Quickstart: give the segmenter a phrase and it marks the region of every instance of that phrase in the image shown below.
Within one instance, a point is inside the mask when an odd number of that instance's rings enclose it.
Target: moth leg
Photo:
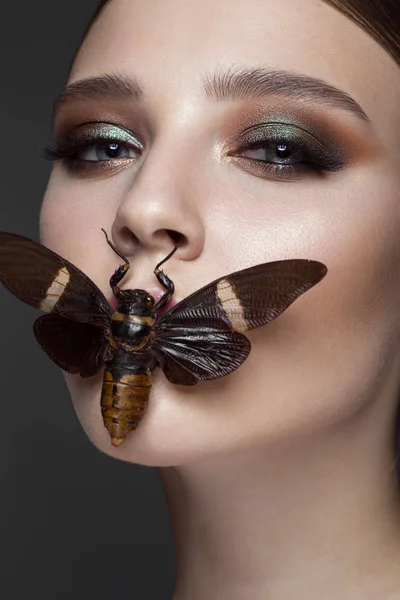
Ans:
[[[118,285],[122,279],[123,279],[130,267],[129,261],[115,246],[109,239],[106,230],[102,229],[107,241],[107,243],[113,250],[117,255],[125,261],[125,265],[121,265],[115,272],[113,276],[110,279],[110,287],[112,288],[114,295],[118,297],[120,290]]]
[[[103,362],[110,362],[114,357],[115,353],[115,349],[109,346],[105,350],[103,358]]]
[[[118,349],[119,346],[117,342],[114,338],[111,332],[108,332],[107,336],[106,337],[109,344],[109,348],[114,351]]]
[[[177,250],[177,246],[175,246],[171,253],[158,264],[155,269],[154,272],[155,275],[160,284],[167,290],[165,293],[156,304],[155,307],[156,310],[160,309],[168,303],[174,292],[174,284],[172,281],[160,268],[164,263],[168,261]]]
[[[118,297],[120,290],[118,283],[123,279],[130,267],[129,263],[128,265],[123,265],[118,268],[110,279],[110,286],[112,289],[115,296]]]

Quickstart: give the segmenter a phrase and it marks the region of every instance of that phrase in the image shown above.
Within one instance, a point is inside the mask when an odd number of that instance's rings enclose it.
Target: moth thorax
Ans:
[[[119,312],[115,312],[112,317],[112,322],[111,327],[114,338],[130,342],[134,344],[138,343],[140,340],[149,336],[155,319],[150,317],[135,315],[130,315]]]

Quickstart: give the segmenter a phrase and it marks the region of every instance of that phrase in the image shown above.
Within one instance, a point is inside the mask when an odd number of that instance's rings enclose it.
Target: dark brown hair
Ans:
[[[324,0],[322,1],[336,9],[353,21],[364,30],[372,37],[392,56],[400,67],[400,4],[399,0]],[[83,42],[91,28],[100,15],[104,8],[112,0],[101,0],[94,14],[83,35],[82,42]]]

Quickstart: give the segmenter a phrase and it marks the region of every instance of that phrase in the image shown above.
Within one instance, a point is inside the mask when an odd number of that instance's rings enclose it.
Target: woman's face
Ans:
[[[249,358],[236,372],[222,379],[189,387],[172,385],[160,369],[156,370],[148,410],[138,429],[117,449],[112,447],[100,413],[101,375],[88,379],[67,375],[67,382],[79,417],[91,440],[104,452],[122,459],[150,465],[176,465],[199,459],[290,440],[338,424],[375,400],[384,402],[384,383],[396,384],[400,327],[398,308],[400,304],[400,152],[400,71],[394,62],[370,36],[340,13],[320,0],[249,0],[240,3],[229,0],[112,0],[89,34],[74,64],[69,83],[106,76],[100,89],[89,82],[73,88],[58,106],[55,127],[56,139],[63,142],[64,160],[56,163],[46,193],[41,220],[43,242],[86,272],[110,299],[109,278],[121,262],[106,244],[101,228],[105,228],[132,265],[122,287],[159,290],[153,271],[156,264],[170,252],[177,238],[181,246],[164,269],[175,284],[177,301],[220,276],[260,263],[290,258],[315,259],[328,265],[328,275],[271,324],[247,334],[253,347]]]

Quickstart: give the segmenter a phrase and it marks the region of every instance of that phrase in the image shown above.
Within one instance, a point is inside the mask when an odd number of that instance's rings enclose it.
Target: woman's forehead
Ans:
[[[70,83],[105,73],[120,73],[140,80],[149,96],[159,94],[160,86],[176,94],[200,92],[204,81],[222,68],[261,68],[286,70],[321,79],[346,91],[362,104],[367,112],[374,109],[375,91],[389,86],[400,85],[400,71],[394,61],[377,42],[361,28],[334,8],[319,0],[248,0],[244,3],[230,0],[112,0],[90,31],[78,55],[70,75]],[[382,94],[379,100],[381,106],[386,103],[385,110],[391,110],[396,94]]]

